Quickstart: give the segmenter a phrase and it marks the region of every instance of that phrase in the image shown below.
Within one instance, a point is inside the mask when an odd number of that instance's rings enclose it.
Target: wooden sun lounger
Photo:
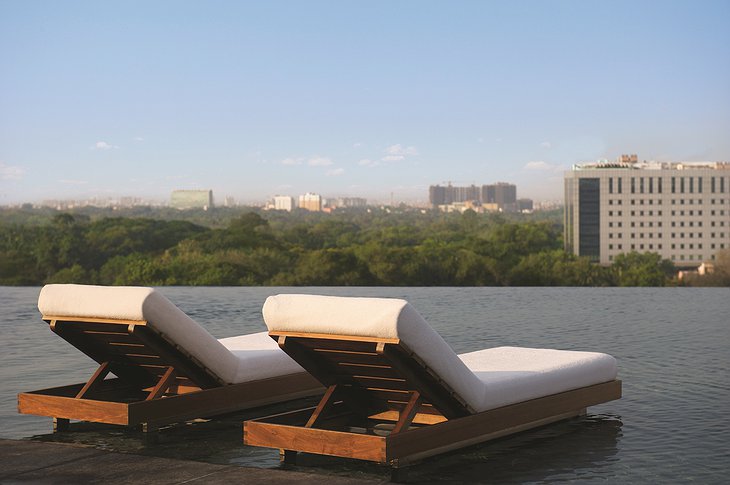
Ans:
[[[145,320],[124,320],[43,315],[43,319],[49,324],[51,330],[97,362],[99,366],[87,382],[18,394],[18,409],[20,413],[54,417],[54,430],[60,431],[68,428],[69,420],[79,420],[129,426],[141,426],[146,432],[162,425],[197,418],[206,417],[323,393],[323,388],[312,376],[303,372],[233,384],[227,383],[173,341],[153,328]],[[117,377],[105,379],[111,373]]]
[[[243,423],[245,445],[279,448],[283,462],[295,462],[297,452],[302,452],[365,460],[389,465],[396,469],[427,457],[561,420],[585,414],[587,407],[621,398],[621,380],[613,380],[478,412],[473,409],[434,371],[399,338],[380,338],[273,330],[268,334],[278,341],[279,346],[328,389],[316,407],[250,420]]]

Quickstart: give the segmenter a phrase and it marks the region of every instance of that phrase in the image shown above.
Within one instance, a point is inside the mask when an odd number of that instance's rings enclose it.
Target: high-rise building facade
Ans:
[[[712,261],[719,250],[730,248],[730,163],[674,163],[638,162],[635,155],[624,155],[615,162],[603,162],[575,165],[571,171],[565,173],[565,231],[564,238],[566,250],[580,256],[587,256],[596,262],[609,265],[617,254],[633,252],[655,252],[679,266],[698,266],[704,261]]]
[[[322,198],[320,195],[312,193],[308,193],[299,196],[299,207],[306,210],[318,212],[322,210]]]

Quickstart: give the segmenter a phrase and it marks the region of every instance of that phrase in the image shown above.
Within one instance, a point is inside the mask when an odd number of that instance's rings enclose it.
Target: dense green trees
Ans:
[[[662,286],[672,278],[672,264],[655,254],[632,253],[619,256],[611,267],[602,267],[563,251],[559,217],[538,217],[441,213],[429,211],[392,211],[374,210],[334,214],[232,212],[212,213],[207,225],[181,220],[179,213],[166,220],[152,210],[143,217],[111,217],[107,214],[85,213],[28,213],[26,220],[14,213],[9,217],[0,217],[0,285],[33,285],[51,282],[71,282],[116,285],[320,285],[459,286],[505,285],[538,286]],[[207,220],[199,213],[190,218],[198,222]]]

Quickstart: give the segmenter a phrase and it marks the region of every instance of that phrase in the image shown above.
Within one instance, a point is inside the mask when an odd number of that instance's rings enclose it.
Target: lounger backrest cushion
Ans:
[[[263,314],[266,325],[273,332],[299,332],[379,338],[397,338],[409,348],[463,399],[475,410],[483,400],[485,386],[464,364],[443,339],[418,313],[407,301],[399,299],[342,297],[293,294],[282,294],[267,298],[263,308]]]
[[[38,307],[43,316],[89,318],[146,321],[148,325],[194,358],[225,383],[234,383],[239,360],[216,339],[155,289],[144,287],[112,287],[65,284],[51,284],[42,288],[38,302]]]

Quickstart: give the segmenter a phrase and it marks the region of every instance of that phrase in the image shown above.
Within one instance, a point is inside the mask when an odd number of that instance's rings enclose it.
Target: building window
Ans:
[[[653,194],[653,186],[654,186],[653,182],[654,178],[653,177],[649,177],[649,193],[652,194]]]
[[[685,193],[685,177],[680,177],[680,193]]]
[[[671,180],[671,193],[676,193],[676,177],[672,177]]]
[[[609,189],[609,194],[613,194],[613,177],[609,177],[608,181]]]
[[[635,192],[635,177],[631,177],[631,189],[630,189],[632,194],[636,193]]]
[[[640,177],[640,193],[643,194],[644,192],[644,177]]]
[[[702,177],[698,177],[697,182],[698,193],[702,193],[703,187],[703,183],[702,185],[703,180]]]
[[[657,191],[660,195],[662,192],[662,179],[660,176],[657,180]]]
[[[694,193],[694,177],[689,177],[689,193]]]
[[[622,179],[620,176],[617,180],[618,190],[617,192],[620,194],[622,193]]]

